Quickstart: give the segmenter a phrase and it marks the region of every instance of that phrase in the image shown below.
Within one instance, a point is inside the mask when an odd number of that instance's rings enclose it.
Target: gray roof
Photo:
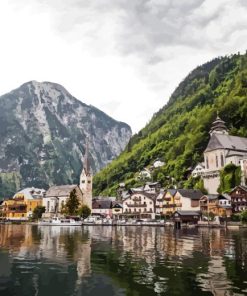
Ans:
[[[199,200],[203,195],[203,194],[200,190],[196,189],[177,189],[177,193],[178,191],[183,197],[187,197],[193,200]]]
[[[221,134],[213,133],[211,137],[207,147],[205,151],[206,152],[218,149],[225,149],[241,151],[247,152],[247,138],[242,137],[232,136],[225,134]]]
[[[167,189],[167,193],[168,192],[173,196],[176,194],[177,190],[178,189]]]
[[[209,199],[207,200],[213,200],[220,199],[218,200],[223,199],[228,199],[226,200],[230,199],[226,196],[228,195],[222,194],[209,194],[202,196],[202,197],[201,199],[205,197]]]
[[[180,210],[176,211],[175,214],[176,212],[180,215],[185,216],[191,216],[198,215],[199,217],[200,213],[201,212],[195,211],[184,211],[186,210],[182,211],[184,210],[178,211]]]
[[[95,209],[110,209],[112,205],[112,201],[109,199],[93,199],[92,204],[92,208]]]
[[[69,196],[69,195],[73,189],[74,189],[79,185],[62,185],[60,186],[53,186],[49,188],[46,194],[46,197],[50,197]]]

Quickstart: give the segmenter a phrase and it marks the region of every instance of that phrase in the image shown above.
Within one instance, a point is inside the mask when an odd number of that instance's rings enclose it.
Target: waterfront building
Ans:
[[[220,184],[220,170],[224,168],[224,166],[231,163],[237,166],[240,166],[242,161],[247,158],[247,138],[234,136],[230,136],[224,121],[218,116],[213,123],[210,132],[210,139],[206,149],[204,152],[204,158],[205,170],[203,174],[204,187],[208,192],[210,194],[217,194],[217,190]],[[244,183],[244,177],[242,181]]]
[[[78,185],[63,185],[59,186],[54,186],[50,187],[46,194],[46,195],[43,199],[43,205],[45,208],[45,212],[42,217],[51,217],[55,215],[62,214],[63,209],[73,190],[75,190],[75,192],[81,205],[84,203],[83,197],[83,193]]]
[[[180,200],[179,198],[175,199],[175,195],[177,191],[176,189],[167,189],[164,195],[163,210],[163,214],[171,216],[176,210],[177,209],[182,207]]]
[[[212,213],[214,216],[225,217],[230,217],[232,213],[231,200],[229,196],[220,194],[209,194],[207,195],[203,195],[200,199],[200,209],[202,213],[204,216],[208,216]]]
[[[157,196],[156,194],[152,194],[142,191],[144,192],[140,192],[134,193],[128,197],[123,200],[123,214],[128,217],[138,218],[142,219],[143,218],[149,218],[154,219],[155,217],[155,201]]]
[[[112,217],[118,219],[122,216],[123,210],[123,205],[122,203],[117,201],[113,201],[112,204]]]
[[[32,217],[33,213],[33,211],[37,206],[41,206],[42,204],[42,200],[45,196],[46,193],[44,189],[40,189],[32,187],[33,188],[26,188],[18,192],[14,195],[12,199],[6,200],[2,204],[4,217],[9,220],[23,220],[23,221],[27,220]]]
[[[194,189],[177,189],[175,194],[174,197],[174,202],[176,211],[180,210],[187,211],[200,211],[200,206],[199,201],[203,194],[200,190]]]
[[[247,187],[242,185],[238,185],[240,186],[236,186],[229,194],[231,199],[232,208],[232,212],[234,213],[237,213],[247,210]]]
[[[92,201],[92,210],[91,215],[98,215],[104,217],[112,217],[112,200],[104,198],[98,199],[100,198],[94,198]]]

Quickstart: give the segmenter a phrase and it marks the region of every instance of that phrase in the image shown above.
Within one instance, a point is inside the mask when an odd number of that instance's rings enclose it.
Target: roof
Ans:
[[[112,205],[112,201],[109,199],[93,199],[92,204],[92,209],[110,209]]]
[[[51,197],[68,196],[71,192],[71,191],[77,187],[79,186],[77,185],[63,185],[59,186],[53,186],[49,188],[46,194],[46,197]]]
[[[176,194],[177,190],[178,189],[167,189],[167,193],[168,192],[173,196]]]
[[[193,200],[199,200],[203,195],[203,194],[200,190],[196,189],[177,189],[177,192],[179,192],[181,196],[189,198]]]
[[[177,213],[182,216],[196,216],[194,215],[200,216],[200,212],[196,211],[177,211],[173,214]]]
[[[231,193],[237,189],[239,188],[242,189],[242,190],[247,192],[247,186],[239,185],[237,186],[233,189],[232,189],[230,193]]]
[[[232,136],[225,134],[221,134],[214,133],[211,137],[207,147],[205,151],[203,152],[206,152],[218,149],[225,149],[241,151],[247,152],[247,138],[242,137]]]
[[[30,200],[35,199],[39,199],[44,197],[45,196],[45,192],[47,192],[43,189],[41,189],[32,187],[30,188],[25,188],[17,192],[14,196],[14,197],[18,194],[22,194],[24,195],[26,199]]]
[[[125,200],[129,198],[133,195],[136,194],[140,194],[144,195],[144,196],[149,198],[153,200],[155,200],[158,194],[156,193],[148,193],[145,191],[142,191],[138,192],[134,192],[129,196],[122,200]]]

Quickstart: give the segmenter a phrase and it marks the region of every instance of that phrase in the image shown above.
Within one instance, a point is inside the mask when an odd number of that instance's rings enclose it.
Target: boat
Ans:
[[[80,221],[76,221],[75,219],[68,218],[70,219],[65,218],[61,218],[56,217],[49,219],[43,219],[38,222],[38,225],[45,226],[82,226],[83,222],[79,220]]]

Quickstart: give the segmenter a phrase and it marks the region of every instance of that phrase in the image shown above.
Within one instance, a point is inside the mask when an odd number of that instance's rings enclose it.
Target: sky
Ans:
[[[247,0],[242,0],[0,0],[0,94],[6,93],[31,80],[56,82],[64,86],[73,96],[87,104],[93,105],[117,120],[125,122],[131,126],[133,133],[137,132],[149,122],[155,112],[165,105],[177,85],[196,67],[216,57],[239,52],[244,53],[247,49]]]

